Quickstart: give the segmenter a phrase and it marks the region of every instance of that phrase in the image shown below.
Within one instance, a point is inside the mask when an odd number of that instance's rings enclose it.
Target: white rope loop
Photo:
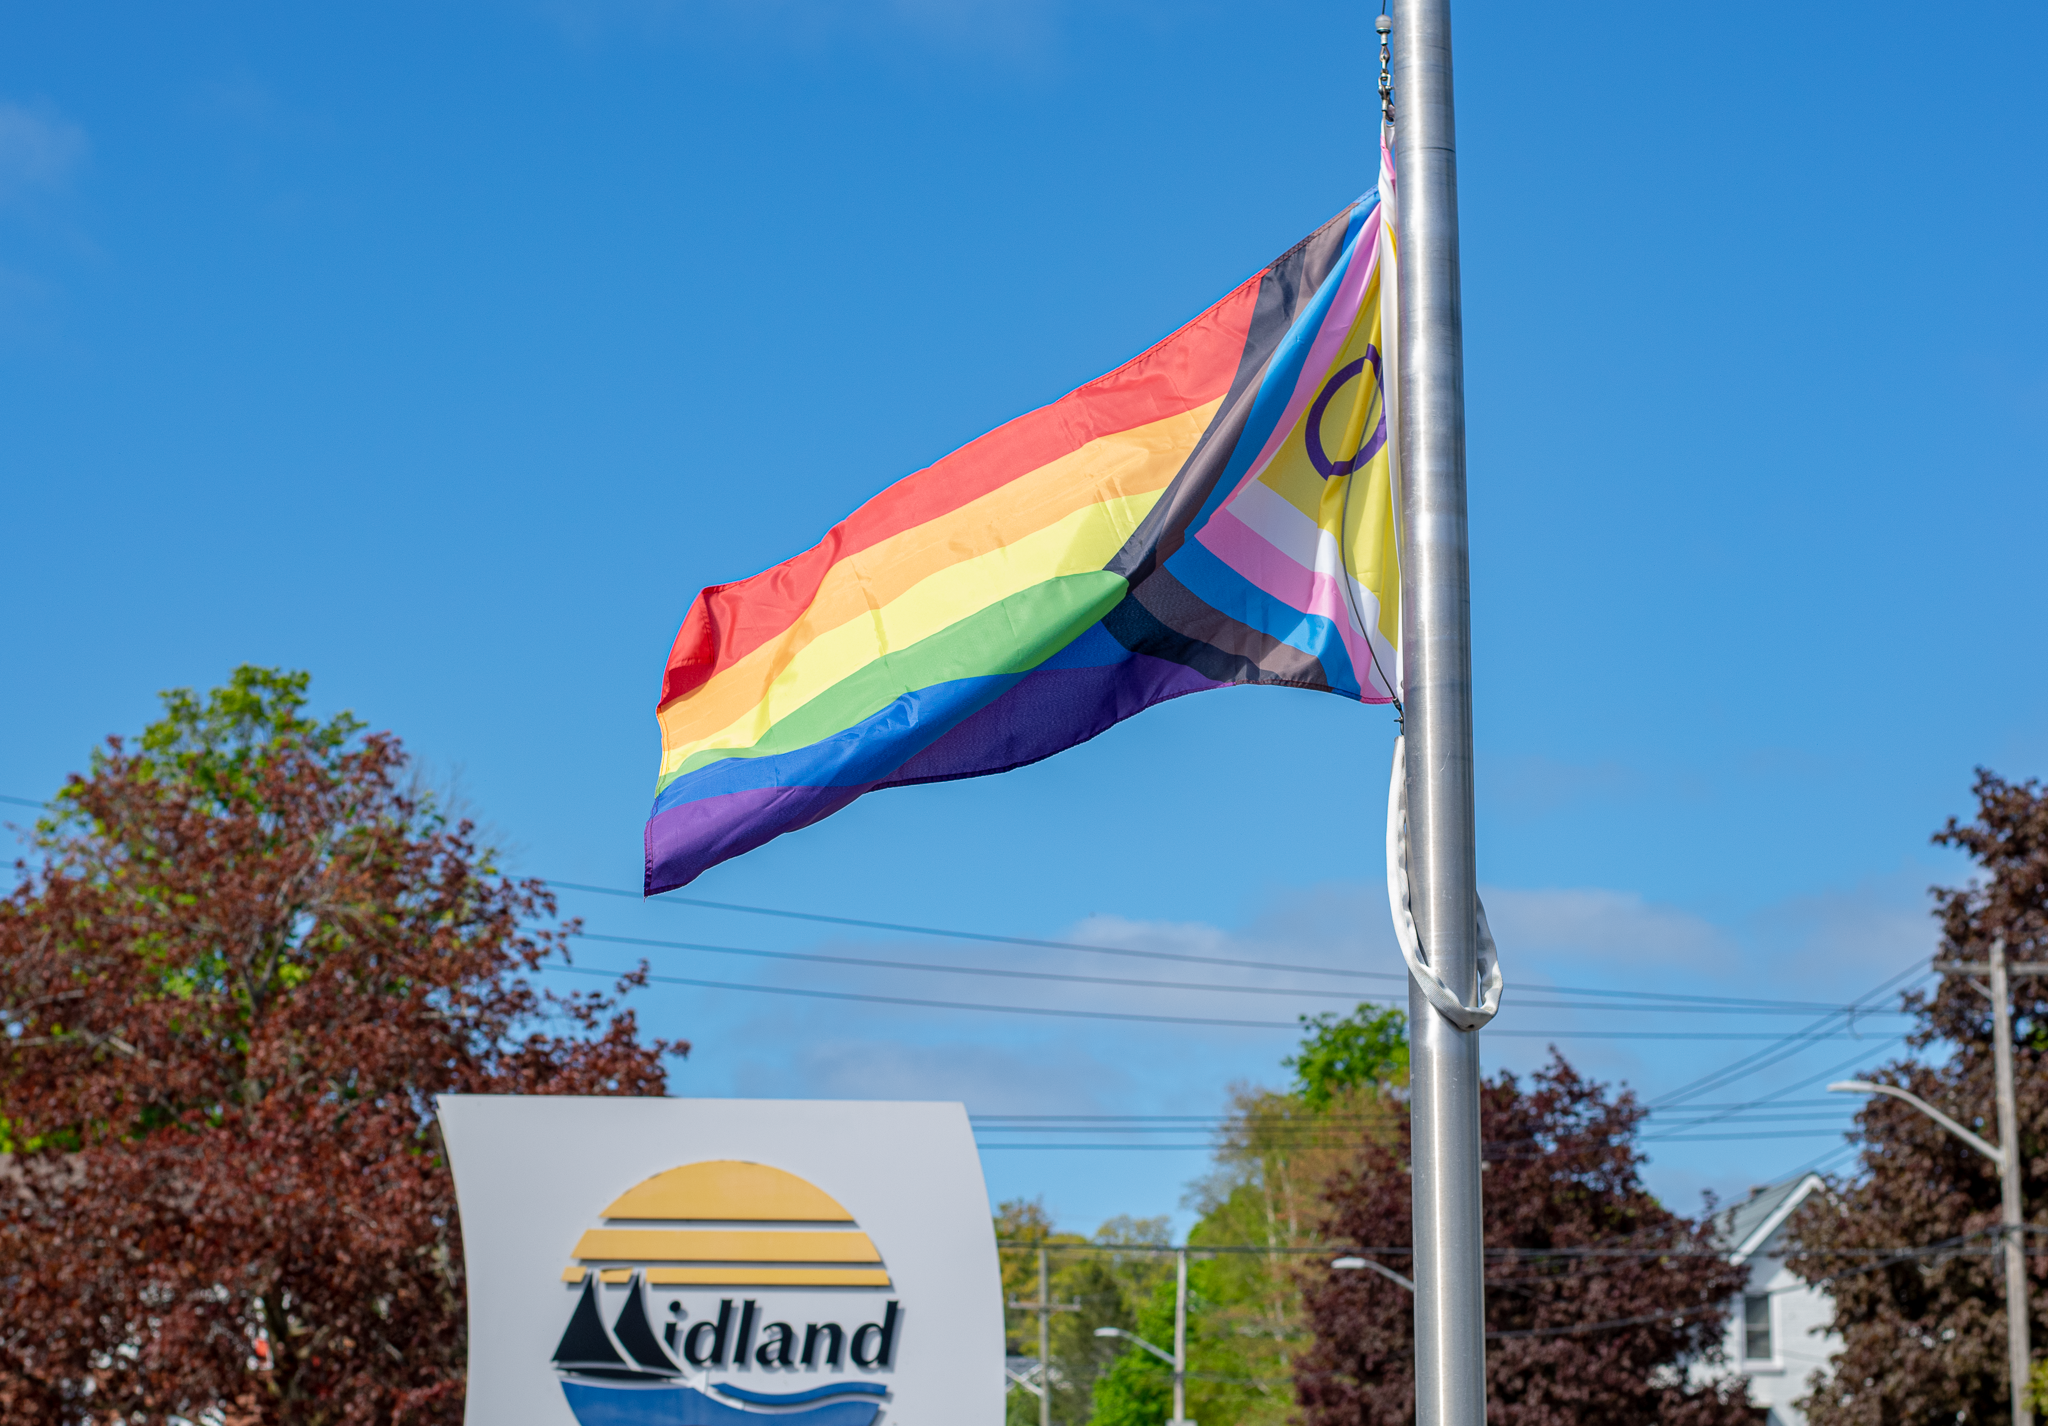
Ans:
[[[1412,912],[1408,860],[1408,830],[1405,762],[1405,736],[1396,736],[1389,793],[1386,850],[1388,896],[1395,932],[1412,978],[1432,1006],[1461,1030],[1476,1030],[1490,1021],[1498,1012],[1503,987],[1496,946],[1482,905],[1476,900],[1478,943],[1477,968],[1482,988],[1481,1004],[1469,1007],[1428,962]]]

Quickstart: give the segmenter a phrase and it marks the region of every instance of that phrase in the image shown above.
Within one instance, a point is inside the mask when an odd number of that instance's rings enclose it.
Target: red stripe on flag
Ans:
[[[890,486],[837,525],[813,548],[748,579],[704,589],[694,601],[672,646],[658,707],[666,706],[787,629],[812,602],[824,577],[837,561],[965,505],[1095,439],[1186,412],[1225,395],[1238,367],[1264,273],[1250,279],[1186,326],[1127,363],[1047,406],[1025,414]]]

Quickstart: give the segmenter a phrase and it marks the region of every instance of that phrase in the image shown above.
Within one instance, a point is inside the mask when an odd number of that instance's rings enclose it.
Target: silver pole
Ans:
[[[1420,937],[1432,966],[1471,1003],[1478,995],[1462,347],[1449,0],[1392,0],[1391,62],[1396,129],[1399,308],[1399,458],[1402,475],[1402,616],[1412,899]],[[1454,1027],[1411,985],[1411,1109],[1415,1270],[1416,1426],[1481,1426],[1486,1416],[1478,1035]]]
[[[1176,1281],[1173,1388],[1173,1426],[1185,1426],[1186,1328],[1187,1284],[1187,1256],[1185,1248],[1176,1252]]]
[[[1993,940],[1989,960],[1989,986],[1993,1015],[1996,1070],[1996,1099],[2001,1155],[2002,1215],[2008,1327],[2009,1385],[2014,1426],[2031,1426],[2032,1414],[2027,1403],[2030,1372],[2030,1311],[2023,1226],[2022,1175],[2023,1158],[2017,1123],[2010,990],[2005,941],[2002,937]]]

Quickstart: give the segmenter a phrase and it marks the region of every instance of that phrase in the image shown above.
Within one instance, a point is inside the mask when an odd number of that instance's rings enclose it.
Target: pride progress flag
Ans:
[[[1398,695],[1399,576],[1381,296],[1392,297],[1391,162],[1383,153],[1380,189],[1357,201],[1173,335],[1070,395],[1016,419],[879,493],[807,551],[754,577],[699,593],[669,655],[658,710],[663,749],[654,807],[645,831],[646,894],[685,886],[711,866],[827,816],[869,790],[1005,772],[1081,743],[1156,702],[1237,683],[1305,687],[1384,704]]]

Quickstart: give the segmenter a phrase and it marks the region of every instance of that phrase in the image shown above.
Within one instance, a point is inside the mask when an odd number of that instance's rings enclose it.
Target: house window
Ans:
[[[1768,1294],[1748,1294],[1743,1297],[1743,1355],[1746,1360],[1769,1360],[1773,1358],[1770,1301]]]

